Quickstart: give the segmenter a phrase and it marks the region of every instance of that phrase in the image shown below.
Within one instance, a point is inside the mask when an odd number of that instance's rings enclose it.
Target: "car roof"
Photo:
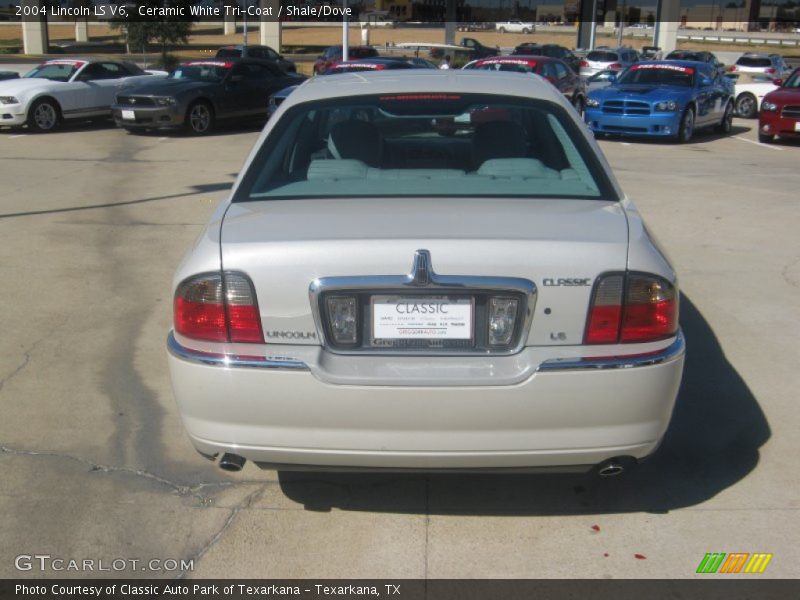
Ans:
[[[345,73],[332,77],[315,77],[300,86],[288,99],[292,104],[338,97],[384,94],[447,93],[451,94],[470,93],[515,96],[547,100],[563,103],[561,95],[556,88],[544,80],[532,77],[521,77],[518,73],[488,72],[477,70],[449,70],[409,69],[386,71]]]

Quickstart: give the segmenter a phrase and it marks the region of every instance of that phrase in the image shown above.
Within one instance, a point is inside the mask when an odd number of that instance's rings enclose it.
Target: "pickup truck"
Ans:
[[[460,46],[468,50],[469,54],[469,60],[473,60],[486,57],[497,56],[499,53],[498,49],[485,46],[473,38],[466,37],[461,39]]]
[[[535,25],[531,22],[523,22],[519,20],[513,20],[509,21],[496,23],[496,30],[501,33],[507,33],[505,32],[529,34],[535,31]]]

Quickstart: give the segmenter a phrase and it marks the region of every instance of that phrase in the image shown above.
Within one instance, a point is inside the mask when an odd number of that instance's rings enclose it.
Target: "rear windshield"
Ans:
[[[678,60],[699,61],[703,62],[703,58],[699,54],[690,52],[673,52],[667,55],[666,58],[668,60]]]
[[[593,51],[588,54],[586,58],[590,61],[601,62],[613,62],[618,60],[618,54],[613,52],[597,51]]]
[[[771,67],[771,61],[769,58],[751,57],[741,57],[737,60],[736,64],[740,66],[751,67]]]
[[[217,51],[216,56],[218,58],[237,58],[242,56],[242,50],[235,48],[222,48]]]
[[[237,190],[234,201],[300,198],[439,196],[478,197],[548,197],[617,199],[596,154],[564,108],[552,102],[494,95],[435,93],[405,93],[316,101],[297,105],[286,112],[266,139]]]
[[[536,72],[536,64],[534,61],[533,66],[528,61],[505,61],[501,62],[490,62],[478,63],[469,67],[470,69],[490,71],[514,72],[523,73],[532,73]]]

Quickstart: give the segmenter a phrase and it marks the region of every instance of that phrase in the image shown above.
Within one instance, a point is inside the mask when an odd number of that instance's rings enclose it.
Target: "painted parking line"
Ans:
[[[156,141],[161,142],[165,141],[169,138],[165,137],[161,137]]]
[[[743,137],[737,136],[733,136],[733,138],[738,140],[756,145],[767,149],[781,151],[782,148],[765,144],[752,140],[747,139]]]
[[[13,139],[18,138],[25,137],[29,134],[15,134],[17,135],[13,135],[9,136],[9,139]]]

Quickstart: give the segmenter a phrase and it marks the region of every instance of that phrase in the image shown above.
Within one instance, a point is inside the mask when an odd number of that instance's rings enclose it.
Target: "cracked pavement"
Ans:
[[[609,141],[601,143],[621,182],[671,256],[681,277],[683,321],[690,349],[686,375],[675,418],[661,451],[650,463],[618,480],[573,476],[473,476],[280,474],[248,464],[240,474],[225,473],[194,452],[182,429],[170,389],[164,345],[171,318],[171,278],[175,268],[235,176],[258,133],[255,129],[237,129],[199,140],[178,135],[131,136],[108,125],[81,125],[44,137],[0,130],[0,180],[9,183],[0,203],[0,274],[5,282],[0,341],[0,577],[77,577],[82,572],[16,571],[13,558],[21,554],[45,554],[66,559],[172,559],[194,561],[191,570],[88,572],[89,576],[224,577],[690,577],[706,551],[775,553],[765,577],[794,577],[800,553],[794,543],[800,534],[800,477],[792,459],[798,451],[798,315],[797,173],[800,145],[782,144],[771,150],[731,137],[700,136],[689,146]],[[754,122],[737,120],[735,136],[755,140]]]

